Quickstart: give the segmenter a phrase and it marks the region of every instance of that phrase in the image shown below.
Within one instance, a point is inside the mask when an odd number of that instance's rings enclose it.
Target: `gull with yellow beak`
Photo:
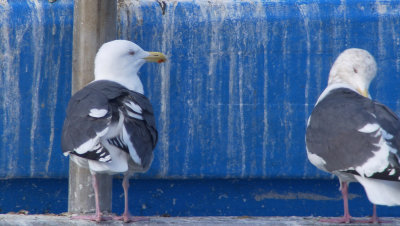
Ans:
[[[90,83],[71,97],[68,106],[62,132],[62,149],[65,156],[69,155],[72,160],[80,166],[89,169],[92,175],[92,182],[95,194],[96,208],[96,214],[92,216],[79,216],[74,218],[98,221],[107,220],[100,211],[96,174],[100,173],[115,174],[124,173],[123,185],[125,200],[125,210],[122,217],[116,217],[126,222],[139,220],[139,218],[130,216],[128,206],[128,197],[129,177],[136,172],[144,172],[148,170],[153,160],[153,150],[157,144],[158,136],[151,102],[144,95],[143,86],[137,73],[145,62],[163,62],[167,59],[162,53],[145,51],[132,42],[124,40],[115,40],[102,45],[95,58],[95,80]]]
[[[400,146],[400,120],[397,115],[384,105],[370,99],[368,91],[370,83],[376,75],[377,69],[376,63],[372,55],[365,50],[353,48],[346,50],[337,58],[330,71],[328,85],[319,98],[308,120],[306,132],[306,148],[309,161],[320,169],[338,176],[344,203],[344,217],[337,219],[326,219],[327,222],[348,223],[352,222],[348,207],[348,183],[353,182],[358,182],[362,184],[370,201],[374,204],[372,219],[366,222],[378,223],[375,205],[386,205],[391,206],[400,205],[400,158],[399,154]]]

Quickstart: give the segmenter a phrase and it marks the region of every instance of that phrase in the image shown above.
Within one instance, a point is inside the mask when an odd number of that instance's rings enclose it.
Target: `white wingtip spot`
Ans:
[[[382,135],[386,140],[390,140],[393,139],[393,135],[389,133],[382,129]]]
[[[326,171],[326,166],[325,168],[326,162],[324,159],[317,155],[309,152],[307,148],[307,155],[310,162],[318,168]]]
[[[143,117],[141,115],[134,113],[133,113],[129,111],[127,111],[127,114],[131,117],[141,120],[143,120]]]
[[[367,161],[360,166],[358,166],[354,169],[363,177],[365,176],[369,177],[378,172],[382,172],[387,168],[389,164],[389,160],[388,160],[391,147],[388,145],[383,137],[381,137],[379,142],[376,146],[380,148],[376,151],[373,151],[374,155],[374,156],[370,157]]]
[[[103,117],[107,114],[108,110],[106,109],[98,109],[94,108],[90,110],[89,116],[97,118],[99,118]]]
[[[128,147],[130,155],[134,162],[140,165],[141,165],[141,160],[136,151],[136,150],[133,145],[130,141],[130,137],[124,125],[123,130],[123,138]]]
[[[100,138],[96,137],[95,138],[87,140],[86,142],[82,144],[77,148],[76,148],[73,150],[79,154],[82,154],[88,151],[89,150],[90,150],[98,143],[98,139]]]
[[[99,159],[100,162],[106,162],[110,160],[111,160],[111,156],[109,155],[105,157]]]
[[[140,106],[133,102],[129,101],[130,102],[125,102],[126,105],[134,111],[140,114],[142,113],[142,108]]]
[[[372,124],[369,123],[367,124],[363,127],[358,130],[359,132],[366,133],[371,133],[375,132],[380,129],[380,126],[377,124],[376,123]]]

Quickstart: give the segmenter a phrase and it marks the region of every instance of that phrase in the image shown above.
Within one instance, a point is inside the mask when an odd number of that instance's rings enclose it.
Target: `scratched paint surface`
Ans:
[[[0,117],[0,178],[65,176],[68,165],[60,153],[60,136],[62,124],[67,102],[70,95],[71,84],[72,22],[73,6],[66,1],[58,1],[58,5],[52,5],[45,1],[0,1]]]
[[[120,5],[120,37],[135,41],[146,49],[163,51],[170,58],[166,64],[159,66],[145,66],[142,71],[142,78],[147,92],[155,106],[161,139],[156,151],[156,157],[148,175],[175,177],[276,177],[291,178],[330,177],[308,163],[305,152],[304,134],[306,121],[319,95],[325,88],[330,67],[337,55],[346,48],[355,47],[367,49],[375,56],[379,66],[378,76],[371,86],[372,96],[399,112],[399,44],[400,20],[399,16],[400,3],[381,1],[321,1],[167,1],[164,13],[156,1],[126,1]]]
[[[160,137],[155,153],[155,159],[149,172],[139,177],[151,178],[330,178],[316,169],[306,159],[304,137],[306,121],[318,96],[325,87],[330,66],[341,51],[351,47],[365,48],[375,56],[379,67],[377,79],[371,85],[371,95],[400,113],[399,97],[400,46],[400,30],[399,21],[400,3],[384,1],[330,1],[326,0],[298,1],[167,1],[164,9],[155,1],[119,0],[118,37],[135,41],[146,50],[163,51],[170,59],[161,65],[147,64],[140,71],[146,94],[154,105]],[[59,142],[64,113],[70,95],[73,9],[72,1],[60,0],[52,4],[47,1],[0,1],[0,93],[0,178],[23,177],[66,177],[68,172],[68,160],[61,155]]]

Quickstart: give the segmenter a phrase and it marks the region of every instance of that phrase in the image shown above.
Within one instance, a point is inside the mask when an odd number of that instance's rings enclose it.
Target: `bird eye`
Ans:
[[[131,50],[129,51],[129,55],[134,55],[135,53],[135,51]]]

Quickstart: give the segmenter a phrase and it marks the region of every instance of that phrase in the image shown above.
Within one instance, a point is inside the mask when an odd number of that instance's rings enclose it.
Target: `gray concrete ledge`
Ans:
[[[144,221],[132,223],[125,223],[118,221],[110,221],[98,223],[97,225],[108,225],[114,226],[127,225],[227,225],[231,226],[236,225],[272,225],[276,226],[299,225],[336,225],[334,224],[318,222],[319,217],[239,217],[235,216],[229,217],[160,217],[150,217],[149,221]],[[5,226],[13,225],[24,226],[53,226],[57,225],[70,226],[79,226],[96,225],[94,222],[81,220],[71,220],[69,216],[57,215],[34,215],[12,214],[0,214],[0,225]],[[389,223],[384,223],[380,225],[400,225],[400,218],[392,218],[386,217],[380,219],[386,221],[392,221]],[[362,224],[354,223],[350,225],[372,225],[370,224]],[[359,220],[364,218],[354,218]]]

